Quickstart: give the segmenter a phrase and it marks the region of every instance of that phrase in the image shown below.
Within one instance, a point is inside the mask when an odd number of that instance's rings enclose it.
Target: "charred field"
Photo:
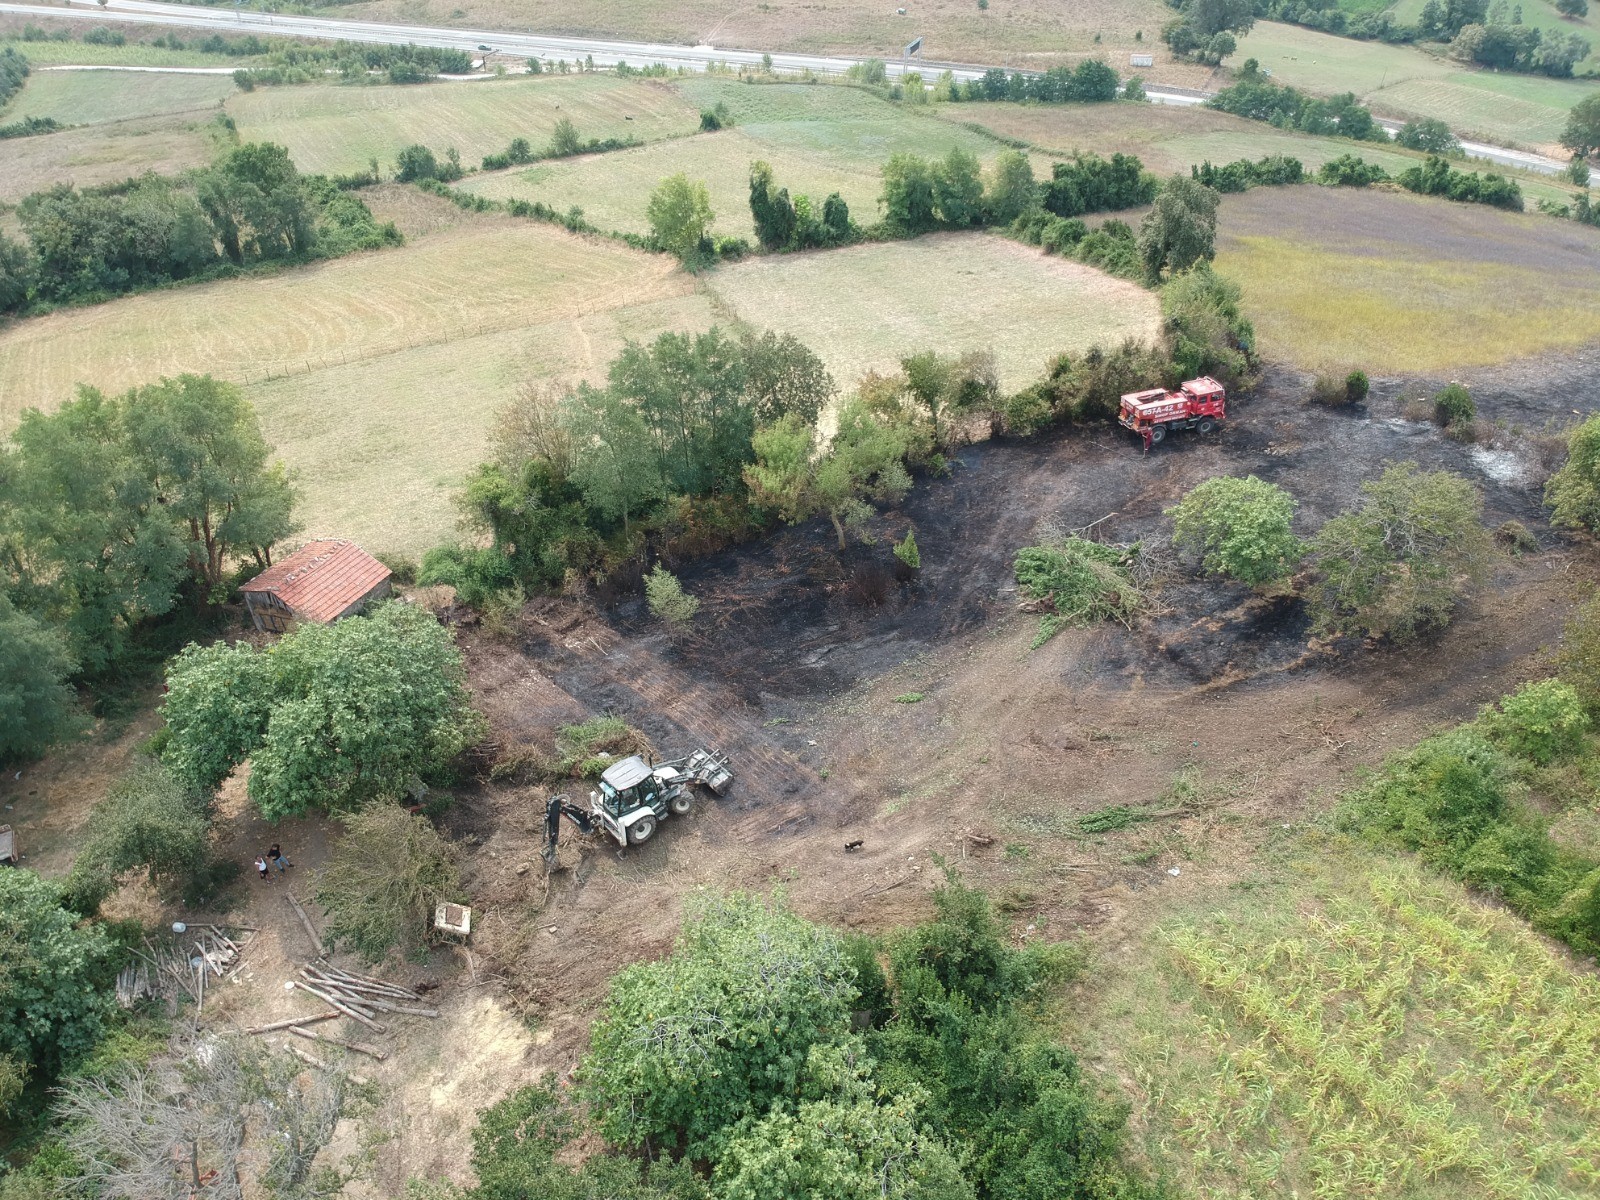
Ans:
[[[546,875],[537,861],[546,788],[507,769],[461,789],[445,822],[470,847],[470,887],[486,903],[479,945],[525,1007],[553,1030],[535,1057],[558,1072],[573,1065],[604,980],[622,964],[666,950],[687,898],[704,889],[785,889],[802,912],[840,925],[885,929],[918,916],[940,865],[950,862],[1061,935],[1114,943],[1144,926],[1151,895],[1241,869],[1261,832],[1314,816],[1357,769],[1514,686],[1555,643],[1575,589],[1594,575],[1590,550],[1552,533],[1544,522],[1537,455],[1510,428],[1560,421],[1570,382],[1594,378],[1593,363],[1566,361],[1545,366],[1543,386],[1486,377],[1475,386],[1487,422],[1503,417],[1502,450],[1461,444],[1398,411],[1427,381],[1377,380],[1367,407],[1335,412],[1307,405],[1303,376],[1275,368],[1217,438],[1175,440],[1149,454],[1107,431],[968,446],[942,478],[921,479],[901,507],[883,514],[875,543],[839,553],[826,521],[803,525],[678,566],[683,585],[702,601],[693,636],[675,641],[660,633],[636,595],[605,606],[567,599],[532,602],[509,632],[462,631],[472,682],[502,763],[548,748],[556,727],[614,713],[645,734],[662,758],[705,744],[730,752],[738,775],[730,796],[668,823],[652,844],[619,854],[596,839],[563,840],[558,870]],[[1035,618],[1017,612],[1012,556],[1044,535],[1089,528],[1117,543],[1165,535],[1164,509],[1205,477],[1253,473],[1296,495],[1302,536],[1351,503],[1362,481],[1403,460],[1461,472],[1481,487],[1488,526],[1515,519],[1535,531],[1543,550],[1497,561],[1491,580],[1439,639],[1399,650],[1315,643],[1298,601],[1268,601],[1180,568],[1162,585],[1158,610],[1133,626],[1069,631],[1030,652]],[[1108,804],[1152,804],[1183,786],[1197,805],[1166,826],[1087,842],[1071,830],[1078,815]],[[915,528],[924,566],[913,582],[895,581],[887,541]],[[1184,862],[1181,885],[1164,868]]]

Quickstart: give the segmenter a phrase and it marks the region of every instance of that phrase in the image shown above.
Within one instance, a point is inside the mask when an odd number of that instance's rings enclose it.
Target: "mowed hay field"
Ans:
[[[9,123],[29,118],[52,118],[66,126],[116,122],[175,113],[199,113],[219,109],[225,98],[237,90],[233,80],[228,75],[190,75],[106,70],[70,71],[35,69],[18,96],[0,114],[0,122]]]
[[[663,83],[596,73],[563,76],[513,77],[475,82],[440,81],[423,85],[358,87],[323,85],[261,89],[237,95],[226,105],[243,141],[272,141],[287,146],[299,169],[313,173],[349,173],[365,168],[374,157],[384,173],[392,172],[396,152],[409,145],[423,143],[440,156],[453,146],[467,166],[475,165],[487,154],[503,151],[513,138],[523,137],[542,150],[562,116],[572,121],[582,140],[632,137],[644,143],[698,129],[699,115],[677,92]]]
[[[1131,1083],[1133,1122],[1154,1162],[1185,1195],[1200,1197],[1404,1197],[1420,1200],[1594,1196],[1600,1184],[1600,983],[1511,916],[1470,899],[1461,888],[1427,876],[1414,865],[1350,854],[1334,844],[1294,844],[1212,903],[1155,927],[1138,954],[1108,956],[1099,1010],[1083,1016],[1085,1034]]]
[[[120,181],[150,171],[172,175],[210,162],[221,146],[210,121],[180,114],[66,130],[51,134],[0,141],[0,202],[15,203],[29,194],[62,183],[73,183],[81,187]]]
[[[1391,373],[1445,371],[1577,348],[1600,337],[1600,287],[1596,286],[1600,231],[1572,223],[1396,192],[1311,187],[1286,189],[1263,188],[1224,199],[1219,222],[1217,270],[1239,281],[1264,354],[1311,368]]]
[[[960,146],[987,162],[1005,148],[998,141],[925,113],[905,111],[856,88],[798,85],[743,85],[723,80],[685,80],[676,85],[696,109],[727,103],[736,127],[652,146],[550,162],[480,176],[463,182],[463,189],[497,199],[515,198],[541,201],[563,211],[576,206],[598,227],[624,232],[648,233],[646,211],[650,194],[665,177],[681,172],[708,185],[718,235],[751,237],[753,232],[748,205],[749,164],[758,159],[771,163],[778,184],[793,195],[808,194],[819,204],[832,192],[840,192],[858,223],[877,220],[882,166],[892,153],[904,151],[937,158]]]
[[[345,528],[373,547],[418,551],[448,535],[453,521],[448,492],[480,457],[492,415],[531,374],[597,379],[625,337],[649,337],[666,328],[702,328],[711,322],[709,305],[692,293],[696,284],[668,259],[531,222],[476,216],[417,238],[408,245],[276,274],[152,293],[27,320],[0,332],[0,437],[11,429],[24,406],[54,407],[81,382],[113,391],[183,372],[209,373],[248,385],[270,439],[300,476],[306,525],[326,533]]]
[[[1280,23],[1258,21],[1249,34],[1239,39],[1238,51],[1228,61],[1234,67],[1253,56],[1281,82],[1325,95],[1351,91],[1381,114],[1399,117],[1439,117],[1460,133],[1547,147],[1557,142],[1571,107],[1596,90],[1594,83],[1475,69],[1413,48],[1352,40]]]
[[[1156,334],[1159,304],[1151,292],[1074,262],[1056,258],[1002,237],[974,233],[929,235],[912,241],[874,244],[831,251],[757,258],[722,268],[709,277],[709,287],[724,305],[750,324],[792,334],[821,355],[841,388],[852,387],[867,370],[890,371],[905,354],[931,349],[946,353],[993,349],[1004,388],[1016,389],[1041,375],[1050,356]]]
[[[602,382],[608,365],[627,339],[650,340],[664,331],[702,331],[716,322],[711,303],[704,294],[686,293],[416,348],[252,385],[246,389],[269,441],[298,474],[298,512],[307,536],[348,535],[371,550],[419,557],[427,549],[458,536],[455,497],[469,472],[488,455],[488,437],[498,412],[515,397],[519,386],[533,379]]]

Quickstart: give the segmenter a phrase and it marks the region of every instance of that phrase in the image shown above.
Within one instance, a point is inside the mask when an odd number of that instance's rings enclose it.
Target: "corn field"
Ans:
[[[1408,868],[1377,868],[1347,891],[1296,913],[1291,936],[1270,937],[1236,921],[1168,927],[1159,937],[1177,989],[1191,1000],[1179,1023],[1153,1022],[1135,1044],[1132,1065],[1158,1150],[1189,1193],[1214,1197],[1250,1195],[1547,1198],[1600,1195],[1600,979],[1576,971],[1517,921],[1482,908]]]

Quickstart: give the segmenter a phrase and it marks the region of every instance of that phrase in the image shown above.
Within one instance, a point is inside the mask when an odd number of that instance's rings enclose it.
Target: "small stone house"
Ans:
[[[310,542],[243,585],[241,590],[257,630],[280,634],[301,621],[328,623],[361,610],[367,603],[388,596],[392,572],[382,563],[347,539],[321,539]]]

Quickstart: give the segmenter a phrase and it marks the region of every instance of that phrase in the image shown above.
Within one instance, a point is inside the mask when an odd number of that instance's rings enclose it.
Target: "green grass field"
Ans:
[[[84,186],[120,181],[150,171],[169,175],[207,164],[221,148],[220,131],[209,121],[185,115],[170,115],[92,126],[0,142],[0,202],[15,203],[31,193],[64,181]]]
[[[87,44],[80,41],[52,41],[26,42],[15,36],[0,38],[0,48],[10,47],[25,55],[33,66],[61,64],[91,65],[227,67],[231,69],[256,63],[259,59],[205,53],[195,50],[176,51],[137,43],[116,46]],[[20,24],[6,32],[13,34],[20,31]]]
[[[1593,286],[1600,232],[1558,220],[1394,192],[1303,188],[1258,190],[1225,199],[1219,226],[1217,269],[1240,281],[1265,354],[1311,368],[1341,370],[1358,367],[1374,373],[1436,372],[1579,348],[1600,336],[1600,290]]]
[[[1228,64],[1234,67],[1253,56],[1280,82],[1323,94],[1352,91],[1381,114],[1395,117],[1434,116],[1445,120],[1459,131],[1491,139],[1544,146],[1556,142],[1571,107],[1596,89],[1595,83],[1471,69],[1418,49],[1336,37],[1295,26],[1262,21],[1243,39]]]
[[[109,71],[35,71],[10,105],[0,112],[0,121],[11,122],[30,117],[52,118],[66,126],[105,123],[176,113],[206,115],[208,110],[219,110],[224,99],[237,90],[230,76],[161,74]]]
[[[1075,108],[985,103],[938,106],[937,113],[945,119],[963,124],[977,124],[999,136],[1038,146],[1036,172],[1047,174],[1047,157],[1082,150],[1108,155],[1117,151],[1136,154],[1149,169],[1159,174],[1188,173],[1190,167],[1206,161],[1216,164],[1279,153],[1300,159],[1310,170],[1344,154],[1355,154],[1394,173],[1423,162],[1426,156],[1397,147],[1301,134],[1202,108],[1117,104]],[[1571,203],[1576,190],[1550,176],[1528,171],[1512,171],[1490,164],[1463,163],[1464,169],[1498,171],[1518,180],[1530,204],[1541,198],[1564,204]]]
[[[707,184],[719,234],[752,236],[748,204],[749,166],[757,158],[770,162],[780,185],[819,202],[836,190],[844,197],[857,221],[867,223],[877,220],[881,166],[892,153],[903,151],[934,157],[960,146],[988,161],[1004,148],[997,141],[922,112],[903,110],[855,88],[795,85],[745,85],[725,80],[685,80],[676,85],[697,108],[727,102],[738,123],[734,128],[668,143],[481,175],[463,182],[466,190],[501,200],[510,197],[542,201],[563,210],[576,205],[600,228],[639,233],[647,232],[646,209],[650,194],[663,178],[680,171]]]
[[[1015,389],[1040,376],[1050,355],[1154,335],[1157,324],[1156,298],[1145,289],[1000,237],[981,234],[941,234],[905,242],[879,243],[832,251],[758,258],[720,268],[708,277],[708,287],[727,309],[753,325],[791,333],[821,355],[841,388],[852,387],[867,370],[892,370],[903,355],[930,348],[948,353],[987,349],[995,352],[1004,388]]]
[[[1523,22],[1527,25],[1547,32],[1574,33],[1587,38],[1596,46],[1600,46],[1600,7],[1591,6],[1587,16],[1576,20],[1562,16],[1556,9],[1552,0],[1522,0],[1521,7]],[[1416,24],[1422,13],[1427,0],[1399,0],[1391,6],[1396,20],[1405,23]],[[1592,66],[1595,60],[1591,57],[1579,63],[1580,72]]]
[[[440,82],[426,85],[361,87],[322,85],[260,89],[235,96],[227,106],[245,140],[270,140],[287,146],[300,169],[310,172],[343,173],[362,169],[375,157],[385,172],[392,171],[395,154],[406,146],[421,142],[440,154],[455,146],[466,166],[475,166],[484,155],[502,151],[514,137],[525,137],[538,148],[547,144],[557,120],[568,117],[584,140],[633,137],[644,143],[697,129],[699,112],[664,84],[597,74],[529,78],[516,77],[472,83]]]
[[[1154,1161],[1186,1195],[1213,1200],[1245,1196],[1454,1198],[1468,1196],[1514,1200],[1591,1195],[1600,1183],[1600,1015],[1600,983],[1553,950],[1517,919],[1471,900],[1458,887],[1428,877],[1416,867],[1335,845],[1294,841],[1225,893],[1155,927],[1140,954],[1105,963],[1109,981],[1085,1032],[1132,1084],[1133,1122]]]

